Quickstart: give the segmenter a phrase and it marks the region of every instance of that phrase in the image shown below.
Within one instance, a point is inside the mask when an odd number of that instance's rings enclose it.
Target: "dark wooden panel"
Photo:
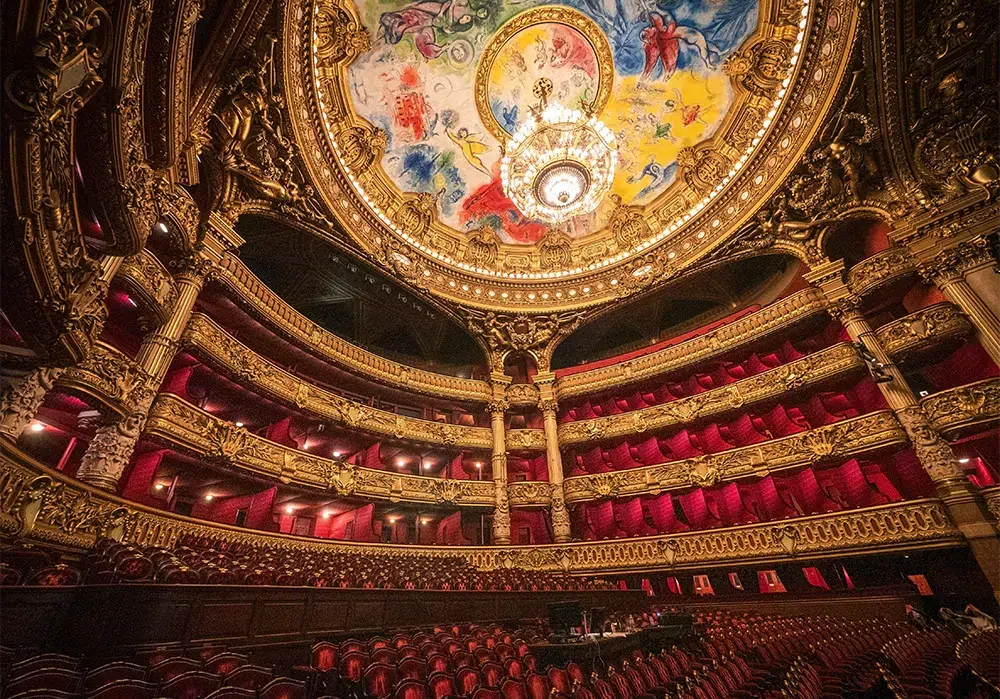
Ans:
[[[312,603],[303,628],[307,632],[333,632],[346,630],[349,611],[349,604],[345,601],[314,599]]]
[[[199,640],[219,639],[249,635],[255,605],[249,599],[231,602],[209,602],[202,605],[193,633],[194,639]]]
[[[307,601],[304,595],[302,599],[286,601],[261,601],[253,632],[254,637],[258,638],[264,636],[299,632],[304,629],[305,608]]]

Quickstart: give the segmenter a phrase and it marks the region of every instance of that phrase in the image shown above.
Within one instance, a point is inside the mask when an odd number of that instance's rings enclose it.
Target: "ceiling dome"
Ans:
[[[705,256],[740,226],[798,158],[825,111],[825,97],[837,83],[853,28],[845,26],[837,8],[819,8],[808,0],[714,0],[648,5],[629,0],[610,9],[596,0],[571,0],[562,5],[496,0],[358,2],[351,7],[333,0],[295,0],[289,4],[289,93],[308,97],[292,121],[323,196],[351,236],[377,260],[388,260],[404,248],[411,283],[465,305],[485,307],[500,301],[525,313],[592,305],[644,289]],[[606,186],[595,192],[595,173],[585,162],[535,170],[525,188],[548,212],[512,201],[503,185],[503,164],[519,146],[513,135],[543,107],[533,88],[540,78],[550,85],[552,102],[593,116],[608,127],[616,164]],[[572,204],[587,195],[596,200],[576,209]]]

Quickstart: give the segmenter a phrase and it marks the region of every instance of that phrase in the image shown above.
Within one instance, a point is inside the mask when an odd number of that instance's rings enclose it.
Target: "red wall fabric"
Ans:
[[[347,532],[348,524],[353,524],[350,540],[365,542],[377,542],[376,534],[373,530],[373,522],[374,502],[362,507],[329,518],[329,526],[327,538],[345,540]]]
[[[292,421],[290,416],[268,426],[265,432],[265,437],[270,440],[287,447],[295,448],[299,448],[298,442],[291,437],[290,430]]]
[[[171,371],[167,374],[161,387],[160,392],[171,393],[191,402],[192,398],[187,389],[188,384],[198,364],[192,364],[192,365]]]
[[[548,525],[545,515],[542,511],[518,510],[511,510],[511,523],[512,543],[525,545],[529,544],[545,544],[552,543]],[[530,541],[526,540],[525,530],[529,531]]]
[[[773,569],[769,571],[758,571],[758,575],[759,589],[761,593],[783,593],[787,591],[777,574]]]
[[[826,590],[830,589],[821,572],[817,567],[806,567],[802,569],[808,583],[812,586]]]
[[[137,455],[125,480],[121,495],[126,499],[155,507],[160,502],[153,498],[150,493],[157,470],[167,450],[158,450]]]
[[[248,511],[245,526],[254,529],[266,529],[271,522],[273,505],[277,490],[276,486],[259,493],[244,496],[218,499],[197,508],[200,512],[192,514],[209,520],[225,524],[235,524],[237,512],[247,507]],[[282,522],[290,529],[293,517],[283,513]]]
[[[462,512],[455,512],[441,519],[437,527],[436,544],[453,545],[470,545],[474,543],[472,540],[466,538],[462,527]]]

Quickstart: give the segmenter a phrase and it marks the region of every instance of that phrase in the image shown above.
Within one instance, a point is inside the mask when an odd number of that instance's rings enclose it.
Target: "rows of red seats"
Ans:
[[[994,629],[987,631],[976,631],[960,641],[956,649],[958,657],[964,662],[968,663],[973,673],[1000,692],[1000,646],[1000,631]]]
[[[84,583],[143,582],[202,584],[286,585],[353,588],[513,591],[608,589],[607,583],[545,572],[513,568],[489,571],[479,571],[459,556],[398,555],[325,551],[283,551],[246,544],[236,546],[207,537],[190,537],[174,548],[142,547],[105,540],[98,542],[89,554]]]
[[[28,545],[8,547],[0,550],[0,586],[6,587],[20,585],[45,586],[57,586],[74,585],[80,582],[82,575],[79,565],[61,560],[59,553]]]
[[[40,654],[15,662],[15,653],[7,648],[0,652],[0,692],[9,699],[69,699],[78,697],[89,699],[304,699],[308,695],[306,682],[288,677],[276,677],[272,669],[250,664],[247,656],[208,647],[194,649],[189,657],[179,651],[168,653],[159,652],[127,662],[111,662],[87,669],[79,658],[58,654]]]
[[[597,398],[590,397],[577,403],[566,403],[558,419],[563,422],[598,418],[653,406],[694,395],[756,375],[781,365],[789,363],[847,338],[839,324],[830,322],[822,331],[802,340],[786,340],[779,346],[771,350],[759,350],[745,353],[742,358],[717,361],[699,371],[688,370],[681,376],[665,377]]]

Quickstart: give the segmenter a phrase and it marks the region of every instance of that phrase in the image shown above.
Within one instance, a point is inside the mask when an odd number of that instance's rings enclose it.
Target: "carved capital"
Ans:
[[[927,283],[943,286],[963,280],[965,274],[973,269],[994,263],[986,238],[976,238],[940,252],[931,260],[919,266],[919,272]]]
[[[0,433],[16,440],[27,426],[42,403],[46,394],[65,370],[65,368],[43,367],[34,370],[19,384],[9,389],[0,402]]]
[[[861,298],[855,295],[851,294],[831,303],[828,308],[831,315],[845,326],[849,323],[865,320],[861,310],[862,302]]]
[[[915,404],[896,411],[896,415],[908,436],[918,459],[928,474],[936,484],[940,484],[965,480],[965,475],[950,447],[932,427],[923,409]]]

